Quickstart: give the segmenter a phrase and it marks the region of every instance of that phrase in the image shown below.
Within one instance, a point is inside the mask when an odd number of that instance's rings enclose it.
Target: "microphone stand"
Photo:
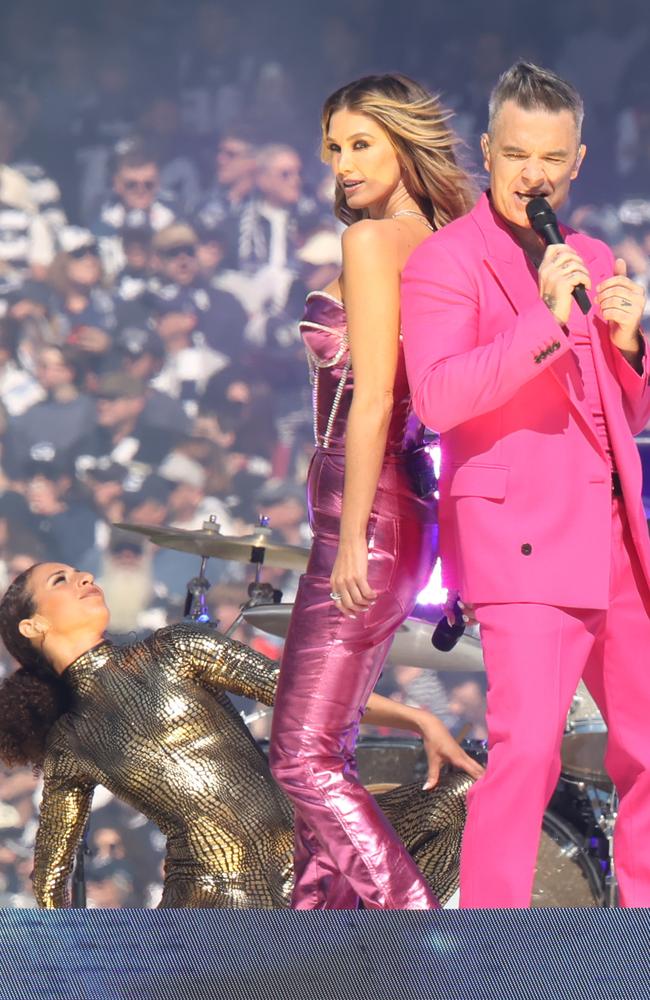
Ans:
[[[83,832],[78,846],[76,852],[71,885],[71,902],[73,908],[87,908],[87,903],[86,883],[85,868],[85,857],[91,854],[88,844],[88,837],[90,817],[89,816],[84,825]]]

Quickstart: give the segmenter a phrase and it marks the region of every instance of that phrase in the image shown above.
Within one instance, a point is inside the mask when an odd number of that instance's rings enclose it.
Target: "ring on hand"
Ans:
[[[331,600],[336,601],[342,600],[341,599],[342,595],[336,592],[330,592],[329,596]]]
[[[628,307],[632,306],[632,302],[626,298],[622,297],[621,297],[620,301],[622,307]]]

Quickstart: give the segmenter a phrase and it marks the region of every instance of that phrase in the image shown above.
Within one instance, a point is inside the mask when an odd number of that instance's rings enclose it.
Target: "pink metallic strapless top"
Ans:
[[[346,313],[343,303],[324,291],[314,291],[307,295],[305,313],[299,326],[309,361],[313,391],[314,438],[317,446],[340,452],[344,450],[346,425],[353,391],[353,374],[351,368]],[[398,454],[411,451],[423,444],[424,427],[413,412],[400,336],[400,348],[394,386],[394,405],[387,437],[386,454]]]

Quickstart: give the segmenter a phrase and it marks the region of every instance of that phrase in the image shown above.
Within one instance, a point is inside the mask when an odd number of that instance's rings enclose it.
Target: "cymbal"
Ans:
[[[114,527],[143,535],[161,547],[190,553],[204,558],[211,557],[240,562],[262,563],[266,566],[302,571],[306,568],[310,549],[290,545],[276,541],[270,528],[259,528],[252,534],[241,536],[222,535],[216,526],[210,526],[210,522],[204,522],[204,528],[194,530],[140,523],[114,523]]]
[[[470,632],[466,632],[450,652],[438,651],[431,643],[433,623],[410,617],[398,629],[389,653],[388,659],[392,664],[412,666],[441,671],[483,673],[484,667],[480,640]],[[272,605],[259,605],[243,610],[243,617],[247,623],[269,634],[281,637],[286,636],[293,603],[281,603]]]

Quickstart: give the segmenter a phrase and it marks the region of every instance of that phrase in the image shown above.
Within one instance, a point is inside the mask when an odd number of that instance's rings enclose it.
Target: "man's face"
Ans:
[[[182,286],[191,285],[197,276],[199,268],[195,244],[187,243],[158,251],[161,272],[168,281]]]
[[[148,210],[155,200],[159,189],[159,172],[155,162],[135,167],[124,167],[117,172],[114,181],[114,190],[127,208],[133,210]]]
[[[276,155],[259,170],[257,184],[260,191],[268,201],[275,205],[288,207],[297,203],[301,195],[302,186],[301,179],[301,160],[297,153],[287,151]]]
[[[72,370],[66,364],[64,358],[56,348],[43,348],[38,355],[36,363],[36,376],[43,389],[47,392],[52,392],[64,386],[72,384],[74,377]]]
[[[525,207],[533,197],[543,196],[556,212],[567,199],[571,183],[578,175],[586,150],[580,143],[573,114],[567,109],[551,113],[543,109],[524,110],[512,101],[505,101],[493,124],[493,134],[480,137],[485,169],[489,172],[492,204],[500,216],[512,226],[524,229],[531,229]]]
[[[96,420],[98,425],[110,428],[119,427],[122,423],[137,419],[144,405],[144,399],[140,397],[132,398],[123,397],[115,398],[109,398],[98,396],[96,400]]]
[[[215,158],[216,168],[216,177],[218,184],[227,187],[231,186],[248,177],[252,179],[255,171],[255,160],[253,150],[250,144],[240,139],[225,137],[219,144]]]

